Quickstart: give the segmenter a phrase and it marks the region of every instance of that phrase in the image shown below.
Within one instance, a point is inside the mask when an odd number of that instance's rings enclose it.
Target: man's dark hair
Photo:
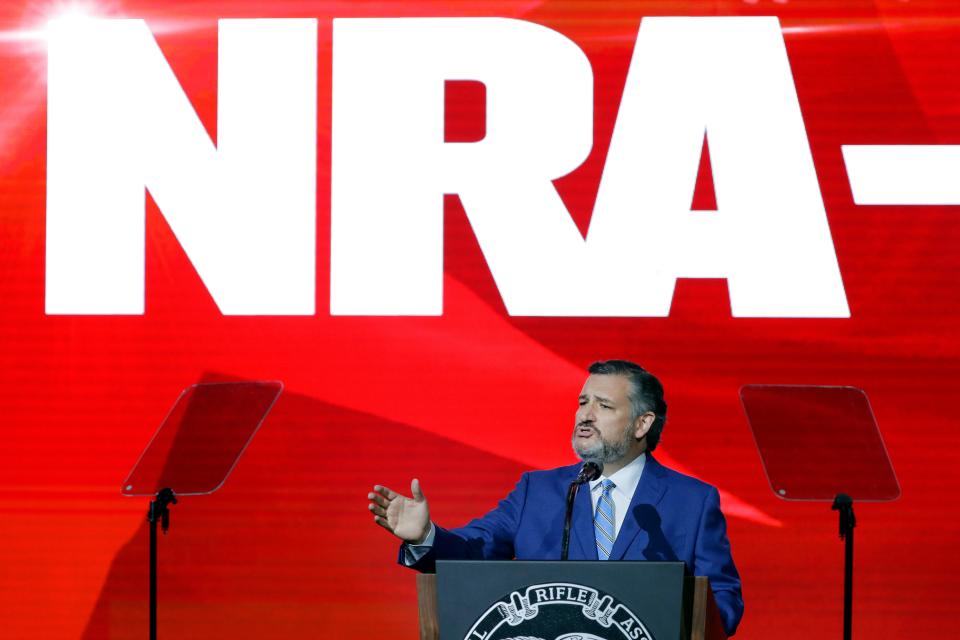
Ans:
[[[646,435],[647,443],[646,451],[652,452],[656,447],[660,439],[666,419],[667,405],[664,399],[664,393],[662,384],[655,376],[635,363],[624,360],[608,360],[595,362],[589,366],[588,372],[593,375],[619,375],[627,378],[631,384],[631,392],[628,394],[632,405],[632,421],[644,413],[649,411],[655,413],[656,419]]]

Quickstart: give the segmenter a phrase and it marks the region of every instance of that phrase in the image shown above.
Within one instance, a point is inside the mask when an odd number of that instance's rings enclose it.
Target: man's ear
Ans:
[[[636,418],[635,423],[635,438],[638,440],[642,439],[649,431],[656,419],[656,415],[652,412],[648,411]]]

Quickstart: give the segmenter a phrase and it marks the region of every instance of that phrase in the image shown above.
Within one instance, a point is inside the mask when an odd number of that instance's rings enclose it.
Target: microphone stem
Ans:
[[[577,493],[581,483],[576,481],[569,486],[566,501],[566,509],[562,541],[561,554],[561,561],[566,561],[568,557],[570,533],[573,507]]]
[[[574,504],[580,485],[600,477],[601,473],[601,469],[599,465],[594,462],[588,462],[584,464],[577,477],[570,485],[567,493],[564,525],[561,548],[561,561],[568,560],[569,543],[572,518]]]

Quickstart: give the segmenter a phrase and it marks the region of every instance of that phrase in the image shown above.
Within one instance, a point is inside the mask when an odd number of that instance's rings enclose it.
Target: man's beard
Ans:
[[[605,440],[599,430],[593,429],[598,441],[589,445],[577,444],[576,427],[572,439],[573,449],[580,459],[585,462],[594,462],[601,465],[622,459],[628,452],[634,440],[632,432],[632,425],[628,425],[620,439],[615,441]]]

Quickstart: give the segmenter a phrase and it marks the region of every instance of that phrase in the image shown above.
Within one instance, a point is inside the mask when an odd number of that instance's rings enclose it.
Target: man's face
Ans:
[[[586,381],[580,395],[572,441],[574,450],[581,459],[604,463],[617,461],[629,453],[638,455],[646,445],[637,441],[637,436],[646,432],[638,433],[638,420],[632,420],[632,406],[629,398],[630,382],[626,377],[618,375],[590,375]]]

